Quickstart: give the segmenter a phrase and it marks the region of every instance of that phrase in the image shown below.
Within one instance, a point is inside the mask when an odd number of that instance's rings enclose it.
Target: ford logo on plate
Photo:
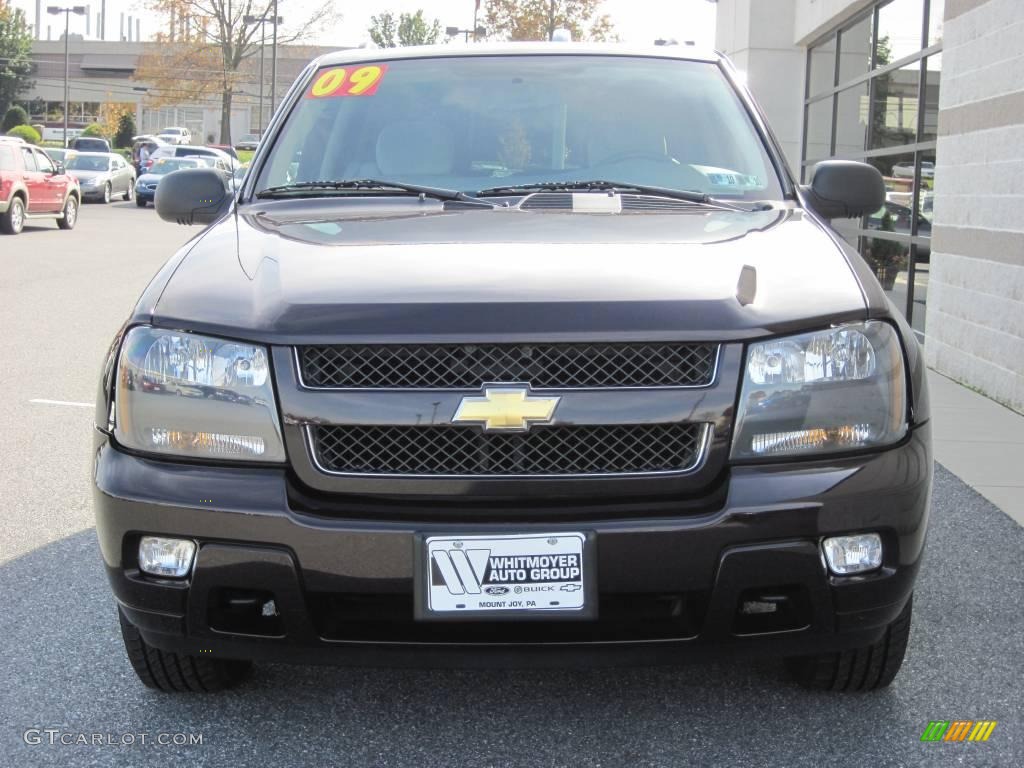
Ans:
[[[509,588],[504,586],[487,586],[484,590],[487,594],[495,596],[504,595],[509,593]]]

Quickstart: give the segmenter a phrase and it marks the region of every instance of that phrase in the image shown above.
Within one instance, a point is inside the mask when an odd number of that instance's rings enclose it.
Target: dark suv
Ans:
[[[143,683],[165,691],[213,690],[241,680],[252,660],[365,664],[587,664],[628,659],[644,663],[753,652],[785,656],[797,680],[808,686],[858,691],[886,686],[901,666],[910,630],[912,594],[924,544],[932,474],[927,390],[919,344],[860,256],[829,229],[827,218],[868,215],[885,201],[882,177],[868,165],[838,161],[821,163],[809,187],[796,186],[757,108],[725,59],[684,50],[537,43],[474,50],[439,48],[330,53],[305,69],[282,104],[238,190],[213,169],[181,170],[162,179],[154,203],[164,219],[210,225],[166,262],[109,348],[96,410],[95,471],[97,530],[129,657]]]
[[[79,136],[72,140],[70,144],[69,149],[79,152],[89,152],[110,153],[112,150],[110,143],[107,139],[96,137],[91,137]]]
[[[7,234],[19,234],[28,219],[55,219],[60,229],[71,229],[76,225],[81,198],[81,191],[77,180],[66,173],[62,164],[55,164],[43,151],[25,143],[0,139],[0,232]]]

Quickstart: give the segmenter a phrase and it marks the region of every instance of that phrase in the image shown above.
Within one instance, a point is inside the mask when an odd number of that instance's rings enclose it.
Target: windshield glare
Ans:
[[[159,159],[150,168],[149,173],[157,175],[163,175],[180,169],[200,167],[200,162],[193,160],[169,159]]]
[[[553,181],[608,179],[618,182],[698,191],[718,197],[754,200],[781,198],[780,183],[744,107],[716,64],[635,56],[542,56],[456,57],[384,62],[379,71],[373,64],[325,67],[316,73],[290,114],[262,170],[256,190],[298,182],[373,178],[444,187],[473,193],[484,188]]]

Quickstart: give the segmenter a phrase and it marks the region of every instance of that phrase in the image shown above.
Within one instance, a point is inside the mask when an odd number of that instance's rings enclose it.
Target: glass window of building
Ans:
[[[880,210],[859,220],[833,222],[834,228],[858,250],[893,300],[923,339],[930,253],[932,206],[941,63],[943,0],[876,0],[867,8],[808,47],[802,179],[807,183],[816,163],[831,157],[860,160],[877,167],[886,182],[886,203]]]

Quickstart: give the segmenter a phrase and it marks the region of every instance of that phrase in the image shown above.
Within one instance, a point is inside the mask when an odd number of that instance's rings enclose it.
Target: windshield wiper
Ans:
[[[566,181],[532,182],[519,185],[502,186],[483,189],[476,193],[477,197],[493,195],[505,195],[544,191],[556,192],[567,191],[605,191],[619,193],[633,193],[665,197],[705,205],[747,212],[763,209],[763,203],[752,209],[731,202],[713,198],[708,194],[694,191],[631,183],[602,180],[572,180]]]
[[[270,187],[256,193],[256,198],[265,199],[300,196],[304,193],[315,193],[319,191],[344,190],[397,190],[427,198],[449,201],[459,201],[494,208],[496,204],[474,198],[458,190],[373,179],[358,179],[356,180],[339,180],[305,181]]]

